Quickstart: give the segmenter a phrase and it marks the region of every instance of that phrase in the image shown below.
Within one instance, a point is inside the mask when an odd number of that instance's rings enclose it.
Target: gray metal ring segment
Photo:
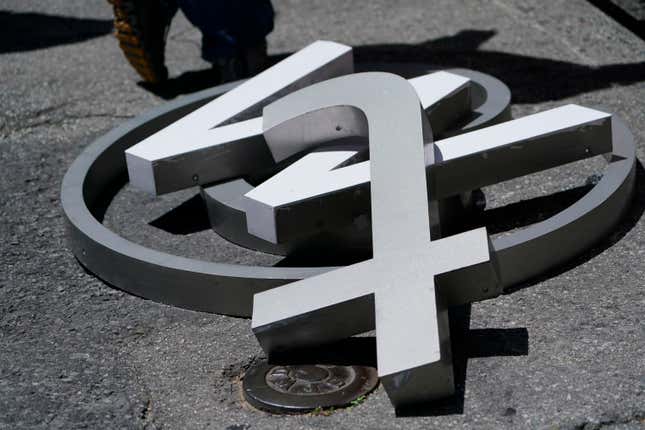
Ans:
[[[106,282],[133,294],[157,301],[191,309],[238,316],[251,316],[254,293],[335,269],[331,267],[304,268],[243,266],[190,259],[153,250],[124,239],[101,224],[105,200],[114,196],[115,186],[124,184],[127,178],[124,150],[233,87],[236,83],[209,89],[156,108],[123,124],[90,144],[73,163],[63,179],[61,201],[67,220],[69,245],[77,258],[87,269]],[[575,256],[605,235],[620,218],[630,203],[635,180],[635,146],[630,132],[622,122],[613,118],[613,153],[603,177],[592,190],[570,207],[546,220],[494,241],[503,286],[507,287],[535,276]]]
[[[206,205],[212,227],[215,232],[226,239],[243,247],[267,253],[279,255],[287,255],[291,253],[294,246],[298,248],[301,244],[275,244],[249,233],[246,220],[246,214],[242,206],[242,197],[254,188],[247,180],[240,178],[207,186],[200,187],[202,196]],[[471,93],[472,101],[472,114],[457,127],[444,133],[442,137],[447,137],[452,135],[471,131],[505,121],[510,120],[510,105],[511,93],[507,86],[499,80],[489,75],[469,69],[454,68],[444,70],[449,72],[469,78],[473,84]],[[347,242],[351,242],[352,247],[364,251],[365,243],[371,235],[371,227],[367,226],[360,232],[353,231],[351,225],[339,232]],[[325,242],[324,247],[329,248],[333,245]],[[425,68],[417,67],[425,72],[430,72]],[[309,243],[309,247],[317,245]]]

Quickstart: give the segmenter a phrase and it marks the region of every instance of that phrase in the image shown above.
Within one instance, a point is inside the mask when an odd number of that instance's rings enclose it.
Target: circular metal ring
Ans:
[[[250,316],[252,309],[253,295],[258,292],[331,270],[336,267],[262,267],[227,264],[190,259],[153,250],[127,240],[105,227],[100,221],[103,215],[105,197],[113,197],[116,185],[124,185],[127,176],[124,151],[129,147],[232,88],[234,83],[200,92],[152,110],[116,128],[89,145],[74,162],[63,179],[61,200],[67,223],[69,243],[73,253],[86,268],[105,281],[125,291],[157,301],[191,309],[240,316]],[[502,238],[493,241],[503,285],[508,286],[532,277],[578,254],[609,231],[627,208],[634,187],[635,167],[635,148],[632,136],[624,124],[615,118],[612,123],[613,153],[603,177],[591,191],[570,207],[548,219]]]

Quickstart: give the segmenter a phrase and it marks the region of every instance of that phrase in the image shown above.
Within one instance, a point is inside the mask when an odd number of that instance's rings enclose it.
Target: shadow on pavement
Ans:
[[[437,416],[463,413],[465,386],[468,359],[498,356],[510,356],[527,355],[529,348],[528,331],[524,328],[492,329],[470,329],[470,305],[452,307],[449,312],[452,354],[456,390],[454,395],[440,401],[399,408],[396,412],[398,416]],[[272,357],[271,364],[277,365],[296,364],[312,364],[377,366],[376,347],[376,338],[371,337],[354,337],[320,347],[303,350],[291,351],[287,354]]]
[[[503,292],[509,294],[530,287],[566,272],[590,260],[603,252],[621,240],[641,219],[645,210],[645,170],[641,162],[636,160],[636,180],[634,188],[634,195],[631,205],[627,210],[617,225],[602,239],[589,249],[558,267],[526,282],[510,287]],[[523,204],[531,205],[531,200],[524,202],[519,202],[517,207],[509,209],[517,213],[524,213],[526,209],[521,209]],[[500,211],[497,215],[493,214],[496,217],[512,216],[503,212],[508,206],[491,211]],[[570,191],[573,195],[580,191],[580,187]],[[549,206],[544,204],[543,209]],[[562,205],[561,210],[567,207]]]
[[[527,328],[486,329],[470,329],[471,304],[451,307],[449,313],[452,354],[455,386],[455,395],[435,402],[423,403],[396,409],[396,415],[402,417],[435,416],[458,414],[463,414],[468,359],[501,356],[515,356],[528,355],[529,349],[529,337]]]
[[[482,218],[477,225],[471,225],[474,228],[480,225],[485,225],[490,235],[504,232],[525,227],[545,220],[555,215],[575,203],[592,189],[594,185],[584,185],[578,187],[535,198],[524,200],[497,208],[484,211]]]
[[[645,40],[645,1],[641,0],[589,0],[587,1],[602,11],[608,16],[629,30],[640,38]]]
[[[219,85],[225,83],[220,80],[219,75],[215,70],[209,68],[201,70],[185,72],[178,76],[167,80],[166,82],[159,84],[153,84],[141,81],[136,83],[142,88],[166,100],[172,99],[180,95],[189,94]]]
[[[65,44],[74,43],[97,37],[110,33],[113,27],[113,20],[84,19],[27,12],[27,13],[0,11],[0,28],[2,32],[0,39],[0,53],[23,52]]]
[[[616,85],[627,85],[644,80],[645,72],[645,62],[605,65],[594,67],[575,63],[509,53],[479,49],[482,44],[498,33],[493,30],[465,30],[454,35],[433,40],[414,45],[398,44],[374,45],[357,47],[354,52],[357,62],[422,62],[441,68],[459,67],[472,69],[492,75],[500,79],[510,88],[512,95],[512,102],[529,104],[562,99]]]
[[[535,103],[562,99],[584,93],[610,87],[614,85],[627,85],[645,80],[645,63],[641,62],[605,65],[595,67],[575,63],[489,50],[481,49],[481,45],[497,34],[496,30],[465,30],[452,35],[416,44],[383,44],[358,46],[354,48],[354,56],[357,64],[392,63],[425,63],[434,68],[469,68],[492,75],[502,80],[511,90],[514,103]],[[162,85],[154,86],[140,84],[145,88],[163,98],[170,99],[182,94],[191,93],[220,84],[217,73],[207,70],[185,72],[180,76],[170,79]],[[291,53],[271,56],[271,63],[279,62]]]
[[[179,235],[186,235],[210,229],[211,227],[206,206],[201,196],[197,194],[176,207],[147,224],[172,234]]]

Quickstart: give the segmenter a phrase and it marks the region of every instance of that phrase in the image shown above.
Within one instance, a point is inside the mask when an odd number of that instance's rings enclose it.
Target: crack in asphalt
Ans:
[[[15,134],[22,132],[29,132],[37,128],[45,126],[54,126],[61,125],[70,120],[86,120],[99,118],[120,119],[132,119],[135,115],[111,113],[107,112],[101,112],[99,113],[77,114],[63,113],[62,116],[46,118],[38,121],[29,122],[23,125],[16,125],[16,123],[26,120],[29,121],[29,118],[36,118],[43,115],[32,115],[14,120],[13,124],[7,125],[7,123],[0,125],[0,135],[4,138],[8,138]],[[55,107],[40,110],[48,112],[55,111]]]
[[[592,420],[586,420],[575,424],[572,428],[574,430],[599,430],[610,427],[610,426],[621,425],[636,423],[645,425],[645,411],[638,411],[626,416],[620,417],[613,413],[603,413],[598,421]]]

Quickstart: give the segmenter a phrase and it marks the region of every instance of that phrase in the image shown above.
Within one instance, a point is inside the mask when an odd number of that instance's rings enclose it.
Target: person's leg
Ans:
[[[234,73],[245,75],[256,73],[261,66],[266,55],[266,37],[273,29],[274,10],[269,0],[178,0],[179,7],[191,23],[201,30],[203,35],[202,54],[203,58],[215,65],[224,66],[230,66],[231,62],[236,63]]]
[[[113,6],[115,17],[115,33],[124,54],[129,62],[146,82],[157,83],[165,80],[168,74],[164,61],[165,39],[173,16],[177,10],[176,0],[108,0]]]

